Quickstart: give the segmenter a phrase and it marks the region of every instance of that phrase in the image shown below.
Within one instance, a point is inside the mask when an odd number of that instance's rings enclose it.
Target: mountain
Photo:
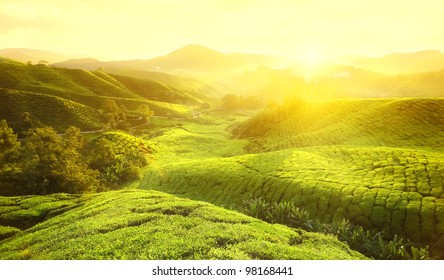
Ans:
[[[136,60],[120,61],[100,62],[96,60],[86,59],[82,59],[70,60],[54,64],[52,66],[68,68],[79,68],[89,70],[93,70],[102,67],[107,71],[109,69],[127,69],[148,71],[163,72],[170,74],[193,75],[204,77],[214,77],[222,75],[230,75],[240,73],[245,70],[251,70],[264,65],[275,67],[284,63],[284,59],[266,55],[234,53],[228,54],[216,51],[200,45],[188,45],[165,55],[146,60]]]
[[[105,63],[101,61],[96,59],[90,58],[82,58],[80,59],[70,59],[65,61],[59,62],[52,64],[53,66],[61,68],[78,69],[83,69],[91,71],[99,68]]]
[[[54,63],[66,60],[70,58],[70,56],[63,54],[55,52],[41,50],[22,48],[8,48],[4,49],[0,49],[0,56],[5,57],[26,63],[26,62],[30,61],[34,64],[36,64],[40,61],[46,61],[49,63]]]
[[[339,62],[350,64],[362,68],[377,72],[389,74],[412,73],[424,71],[437,71],[444,68],[444,55],[442,52],[435,50],[426,50],[422,51],[405,53],[396,53],[390,54],[380,57],[374,57],[374,58],[358,56],[351,56],[338,59]]]
[[[392,75],[384,74],[357,67],[344,65],[327,65],[321,69],[314,75],[306,92],[311,98],[342,98],[346,97],[357,98],[365,98],[384,97],[388,98],[399,97],[412,97],[431,98],[444,96],[444,69],[440,71],[426,71],[411,73]]]
[[[255,69],[260,66],[266,65],[271,67],[276,66],[282,61],[278,58],[264,55],[236,53],[227,54],[221,53],[199,45],[189,45],[172,52],[165,56],[158,57],[147,61],[147,65],[164,72],[193,72],[202,74],[217,73],[223,74],[234,73],[239,73],[248,69]]]

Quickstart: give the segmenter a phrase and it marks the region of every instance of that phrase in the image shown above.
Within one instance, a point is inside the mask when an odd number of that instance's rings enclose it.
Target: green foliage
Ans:
[[[348,221],[344,219],[340,220],[335,220],[330,223],[323,223],[318,220],[314,220],[310,218],[310,214],[306,211],[297,207],[294,203],[285,201],[278,203],[276,202],[270,203],[261,198],[252,198],[252,199],[244,201],[242,211],[248,215],[261,219],[270,223],[277,223],[286,225],[295,228],[301,228],[308,231],[336,235],[338,239],[347,243],[352,248],[371,258],[384,260],[395,259],[430,259],[428,247],[423,248],[415,246],[411,241],[400,238],[396,235],[390,240],[384,237],[384,233],[371,230],[366,230],[359,226],[353,225]],[[293,243],[299,244],[301,241],[292,240]]]
[[[99,112],[90,107],[68,99],[46,94],[27,92],[0,88],[0,119],[6,119],[11,127],[17,132],[22,133],[32,127],[39,127],[47,125],[52,126],[59,131],[63,131],[72,126],[76,126],[86,130],[95,130],[100,128],[99,116]]]
[[[137,109],[137,111],[141,116],[144,121],[149,121],[149,117],[153,116],[154,114],[154,112],[150,110],[149,106],[145,104],[141,104]]]
[[[147,156],[151,151],[149,147],[144,140],[121,132],[107,132],[102,135],[93,141],[89,148],[88,154],[92,155],[88,159],[90,167],[100,172],[100,178],[106,187],[115,189],[123,183],[135,180],[141,178],[141,168],[148,164]]]
[[[0,120],[0,194],[14,194],[15,185],[13,180],[20,172],[20,168],[17,163],[20,153],[21,147],[20,143],[17,139],[17,136],[9,126],[5,120]]]
[[[0,171],[0,193],[4,195],[37,194],[44,194],[58,192],[78,193],[91,192],[108,188],[118,188],[123,183],[141,178],[141,168],[147,164],[147,154],[151,152],[144,140],[127,134],[116,132],[107,132],[85,148],[83,136],[78,128],[71,127],[61,136],[57,134],[55,130],[50,127],[32,129],[26,133],[26,137],[21,144],[17,141],[17,137],[4,120],[0,122],[1,149],[0,160],[2,164]]]
[[[122,190],[80,196],[74,199],[64,200],[72,203],[72,209],[60,212],[11,238],[0,241],[0,259],[176,259],[180,260],[215,259],[366,259],[362,255],[352,250],[332,236],[296,230],[280,225],[272,225],[236,212],[217,207],[211,204],[183,199],[159,192],[138,190]],[[29,206],[28,210],[37,209],[45,201],[55,199],[54,195],[48,196],[14,197],[17,204]],[[296,239],[301,240],[299,244],[291,244]],[[28,199],[32,199],[31,203],[24,203]]]
[[[310,221],[309,212],[299,209],[294,203],[288,202],[282,202],[278,203],[276,202],[268,203],[265,199],[259,198],[252,198],[252,199],[244,201],[243,202],[242,212],[246,213],[248,215],[271,223],[275,223],[284,224],[288,226],[296,228],[301,227],[309,221]]]
[[[190,114],[188,106],[163,102],[152,100],[148,100],[127,88],[117,80],[102,71],[91,72],[77,69],[67,69],[24,64],[3,58],[0,62],[0,111],[0,119],[6,119],[16,132],[21,132],[28,129],[28,125],[22,118],[24,112],[30,113],[32,121],[39,126],[52,126],[60,132],[73,125],[85,130],[98,130],[101,126],[99,111],[104,103],[112,101],[127,108],[129,112],[136,112],[138,106],[144,104],[148,106],[160,116],[166,116],[168,113],[175,117],[184,117]],[[177,94],[187,95],[187,93],[177,90]],[[201,99],[207,101],[209,100],[201,94]]]
[[[262,121],[271,125],[269,136],[262,132],[250,139],[232,139],[226,131],[236,126],[227,127],[220,116],[218,122],[209,122],[204,125],[193,125],[182,121],[180,127],[175,121],[163,122],[158,134],[154,134],[149,141],[154,149],[155,160],[153,165],[148,167],[139,187],[174,193],[224,206],[237,208],[248,198],[261,196],[269,202],[292,201],[298,207],[307,210],[312,218],[327,223],[344,218],[357,225],[383,233],[388,240],[397,236],[431,248],[433,255],[442,255],[443,245],[439,241],[444,231],[442,213],[443,183],[443,149],[437,145],[442,130],[438,129],[439,121],[428,105],[440,111],[442,99],[422,100],[409,99],[391,100],[376,100],[343,100],[324,102],[295,101],[287,108],[298,108],[288,111],[289,115],[298,114],[302,117],[311,119],[313,114],[326,113],[312,129],[318,134],[326,134],[321,138],[311,136],[300,146],[284,149],[289,142],[283,142],[296,135],[304,138],[308,133],[297,134],[292,132],[298,127],[306,131],[310,128],[303,121],[293,122],[293,127],[281,128],[281,122],[267,121],[266,114]],[[361,129],[357,122],[363,125],[368,122],[363,135],[358,131],[352,138],[344,137],[344,142],[335,141],[346,133]],[[258,144],[254,154],[245,154],[244,145],[249,142]],[[341,121],[341,110],[354,113]],[[411,133],[409,125],[419,136],[399,135],[405,132]],[[403,116],[397,108],[405,107],[411,111]],[[397,146],[390,140],[392,136],[402,138]],[[273,125],[281,134],[274,135]],[[287,114],[281,114],[280,119],[285,120]],[[283,145],[271,146],[282,141]],[[372,125],[374,130],[365,130]],[[389,117],[389,111],[396,117]],[[385,123],[388,129],[384,134]],[[381,113],[387,121],[381,119]],[[372,133],[371,137],[365,133]]]
[[[130,73],[125,76],[119,75],[111,75],[117,80],[122,83],[122,85],[142,97],[147,99],[164,102],[180,104],[199,104],[205,101],[214,101],[206,95],[205,89],[201,91],[200,87],[201,82],[194,84],[193,81],[186,81],[178,83],[174,80],[179,80],[178,77],[169,76],[167,80],[163,79],[157,80],[153,80],[161,77],[153,77],[141,78],[129,77]]]
[[[41,222],[75,207],[78,206],[78,202],[74,200],[75,196],[66,194],[52,194],[54,195],[42,196],[34,196],[12,197],[0,197],[0,240],[14,236],[22,231],[32,227]]]
[[[0,155],[1,155],[11,150],[17,149],[19,145],[19,143],[17,140],[17,135],[13,132],[12,128],[9,127],[6,121],[7,120],[0,120]]]
[[[14,227],[8,226],[4,226],[0,225],[0,240],[2,240],[15,235],[16,234],[20,232],[20,229]]]
[[[443,118],[439,117],[444,114],[444,99],[440,98],[432,99],[350,99],[318,102],[300,101],[288,102],[283,105],[268,109],[236,128],[237,135],[243,138],[255,137],[255,144],[249,147],[255,151],[274,150],[292,147],[299,147],[321,145],[348,145],[389,146],[394,147],[405,146],[409,147],[414,146],[442,148],[441,141],[444,134],[441,128],[444,124]]]
[[[24,180],[19,185],[23,186],[27,193],[32,193],[41,194],[57,192],[64,192],[75,193],[89,191],[93,191],[98,185],[96,178],[97,174],[86,165],[82,160],[79,149],[83,147],[83,138],[80,134],[80,130],[76,128],[70,128],[66,131],[65,138],[60,137],[53,129],[48,127],[31,130],[24,141],[20,164],[22,171],[19,181]]]

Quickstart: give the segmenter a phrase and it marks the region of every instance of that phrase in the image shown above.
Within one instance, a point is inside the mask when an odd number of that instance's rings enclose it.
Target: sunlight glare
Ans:
[[[325,59],[321,51],[317,47],[312,44],[305,46],[298,51],[296,58],[301,65],[304,73],[303,74],[305,81],[311,81],[315,75],[315,72],[320,68],[323,63],[325,63]]]
[[[311,68],[317,67],[318,66],[323,63],[323,58],[320,52],[315,48],[306,48],[300,52],[298,56],[298,60],[305,66]]]

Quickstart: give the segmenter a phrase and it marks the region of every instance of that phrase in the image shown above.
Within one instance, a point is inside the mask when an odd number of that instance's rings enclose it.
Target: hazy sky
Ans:
[[[326,57],[347,54],[379,55],[399,51],[411,51],[429,49],[444,50],[444,1],[436,0],[278,0],[271,1],[253,0],[112,0],[0,0],[0,48],[22,47],[85,54],[103,59],[147,58],[168,53],[184,45],[194,43],[225,52],[250,52],[274,54],[295,57]]]

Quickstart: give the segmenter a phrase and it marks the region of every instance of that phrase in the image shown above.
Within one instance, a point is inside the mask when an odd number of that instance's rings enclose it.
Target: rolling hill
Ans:
[[[360,99],[316,102],[299,102],[269,110],[240,124],[233,130],[241,139],[229,139],[222,123],[209,127],[218,128],[221,134],[206,135],[209,126],[186,125],[149,140],[158,156],[154,163],[147,168],[144,179],[137,186],[147,189],[153,189],[229,207],[237,208],[246,199],[259,197],[271,202],[289,201],[307,210],[313,218],[326,222],[345,218],[368,229],[382,230],[387,236],[399,235],[428,246],[442,256],[444,247],[444,173],[443,126],[444,99]],[[225,123],[225,128],[232,127],[233,120]],[[198,147],[192,148],[192,142],[202,143]],[[169,143],[183,143],[174,148]]]
[[[266,99],[272,96],[282,97],[297,94],[302,98],[307,97],[312,99],[339,98],[412,97],[440,97],[443,93],[443,81],[444,55],[438,51],[421,51],[413,53],[396,53],[377,58],[371,58],[360,56],[353,56],[341,58],[323,66],[308,69],[300,64],[286,59],[263,55],[234,53],[226,54],[198,45],[188,45],[166,55],[144,60],[117,61],[103,62],[93,59],[77,59],[54,64],[59,67],[74,68],[92,70],[102,67],[106,71],[114,74],[154,80],[179,89],[183,91],[196,89],[183,82],[184,77],[198,77],[202,80],[211,82],[211,85],[196,91],[203,94],[221,97],[221,91],[242,95],[258,95]],[[166,83],[173,73],[180,82]]]
[[[112,99],[120,106],[124,105],[130,112],[135,112],[140,104],[146,104],[159,116],[185,117],[191,115],[189,105],[197,106],[205,102],[212,104],[217,100],[205,94],[206,85],[201,87],[198,81],[177,81],[177,87],[153,80],[113,75],[108,74],[100,70],[92,71],[51,67],[43,65],[28,65],[5,58],[0,58],[0,83],[2,104],[0,102],[1,117],[6,119],[17,130],[24,112],[30,113],[37,123],[52,125],[59,131],[63,131],[71,125],[77,125],[84,130],[97,129],[100,123],[99,112],[106,100]],[[58,117],[52,119],[47,113],[47,109],[54,109]]]
[[[126,185],[124,190],[82,195],[56,194],[45,196],[0,197],[0,258],[7,259],[352,259],[364,258],[334,237],[268,223],[221,208],[241,210],[246,201],[253,199],[271,204],[289,203],[308,212],[305,228],[323,223],[329,226],[344,219],[367,230],[382,232],[375,235],[363,231],[371,240],[407,238],[417,245],[426,246],[439,258],[444,258],[444,127],[443,70],[399,75],[386,75],[351,66],[328,65],[306,80],[290,69],[275,69],[257,65],[273,58],[251,55],[221,53],[201,46],[191,45],[164,56],[148,60],[103,63],[92,59],[75,61],[72,69],[41,65],[30,65],[0,57],[0,115],[18,132],[23,124],[23,114],[28,111],[36,124],[54,126],[60,133],[73,124],[84,130],[98,131],[104,104],[111,99],[140,124],[137,112],[140,105],[145,104],[155,113],[149,129],[134,130],[137,136],[117,131],[104,132],[91,141],[109,140],[113,151],[120,154],[140,150],[149,153],[149,164],[142,170],[142,178]],[[216,105],[218,97],[226,93],[219,88],[230,89],[229,93],[276,98],[285,103],[271,103],[262,111],[225,111],[221,108],[205,110],[195,118],[191,118],[194,109],[205,103]],[[192,77],[176,76],[170,73],[212,75],[227,83],[221,87]],[[92,70],[78,69],[82,65],[95,65]],[[244,73],[226,78],[237,70]]]
[[[444,55],[442,52],[435,50],[425,50],[423,51],[405,53],[394,53],[379,57],[352,56],[340,58],[339,62],[353,65],[357,67],[366,69],[377,72],[389,74],[404,74],[421,72],[426,71],[438,71],[444,69]]]
[[[62,53],[48,51],[42,50],[31,49],[21,48],[9,48],[5,49],[0,49],[0,57],[5,57],[25,63],[29,61],[36,65],[40,60],[46,61],[49,63],[54,63],[64,61],[70,58],[70,56]]]
[[[287,103],[283,106],[263,112],[237,128],[238,136],[247,138],[252,137],[256,143],[266,150],[273,150],[294,147],[337,145],[381,146],[400,147],[425,147],[438,149],[442,148],[444,133],[442,129],[444,125],[444,99],[440,98],[434,99],[383,99],[345,99],[341,100],[312,102],[299,100]]]
[[[194,88],[190,86],[191,81],[184,86],[182,86],[180,90],[170,85],[173,84],[180,87],[179,82],[174,82],[169,85],[160,81],[116,75],[111,76],[118,81],[124,86],[141,97],[151,100],[180,104],[198,105],[204,102],[212,103],[216,103],[216,98],[204,94],[205,91],[198,85]]]
[[[59,194],[44,196],[33,196],[0,198],[0,232],[3,239],[0,243],[0,259],[181,259],[365,259],[363,256],[331,236],[291,229],[281,225],[272,225],[253,218],[206,203],[184,199],[156,191],[126,190],[78,196]]]
[[[13,128],[16,132],[22,131],[23,121],[23,115],[25,112],[30,113],[35,126],[45,125],[49,125],[53,127],[58,131],[64,131],[70,126],[76,126],[85,130],[97,130],[101,128],[100,117],[99,111],[87,106],[74,101],[47,94],[36,93],[25,91],[20,91],[0,88],[0,119],[6,119],[9,126]]]

